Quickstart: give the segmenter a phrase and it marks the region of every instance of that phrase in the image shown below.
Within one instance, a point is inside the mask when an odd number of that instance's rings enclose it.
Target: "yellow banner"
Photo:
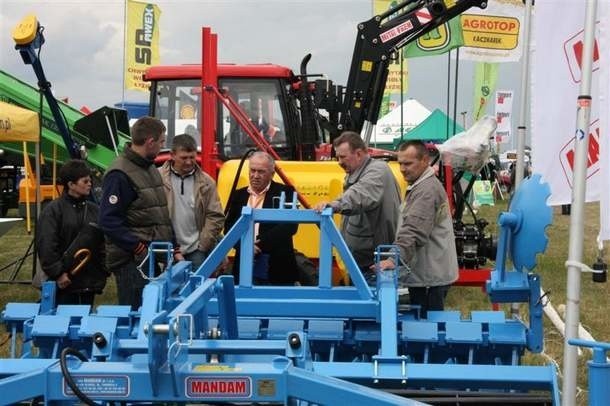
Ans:
[[[471,47],[504,50],[512,50],[516,48],[518,44],[520,25],[519,19],[515,17],[510,17],[490,15],[476,15],[464,14],[461,17],[464,42],[464,46]]]
[[[17,141],[22,141],[37,142],[39,138],[39,121],[37,113],[5,102],[0,102],[0,142]]]
[[[125,58],[126,61],[124,74],[125,88],[143,91],[147,91],[149,87],[149,83],[142,80],[142,76],[148,67],[159,64],[159,24],[161,11],[158,6],[150,3],[143,3],[130,0],[127,0],[127,20],[126,35]]]

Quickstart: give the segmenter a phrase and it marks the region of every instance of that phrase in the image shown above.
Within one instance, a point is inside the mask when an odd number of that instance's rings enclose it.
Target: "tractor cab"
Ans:
[[[151,81],[151,115],[162,120],[167,128],[167,147],[171,147],[173,136],[180,134],[188,134],[194,137],[199,147],[208,142],[212,142],[221,161],[239,158],[249,149],[255,147],[254,143],[230,113],[228,108],[219,101],[217,102],[215,123],[211,123],[214,127],[215,140],[202,139],[202,126],[207,124],[202,119],[200,108],[201,104],[201,65],[182,65],[180,66],[162,66],[150,68],[145,75],[146,80]],[[283,160],[294,160],[298,144],[296,135],[299,131],[299,122],[297,106],[294,98],[290,97],[291,86],[296,80],[292,72],[287,68],[275,65],[218,65],[218,88],[236,102]]]

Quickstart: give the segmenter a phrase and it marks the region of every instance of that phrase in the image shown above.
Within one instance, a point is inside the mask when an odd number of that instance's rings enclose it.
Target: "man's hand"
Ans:
[[[182,253],[181,248],[180,246],[175,246],[173,252],[173,258],[174,262],[179,262],[184,260],[184,257]]]
[[[262,251],[258,244],[260,243],[260,240],[256,240],[254,244],[254,255],[257,255],[261,253]]]
[[[329,207],[331,207],[333,212],[337,212],[339,208],[338,204],[335,200],[331,202],[321,202],[317,204],[314,206],[314,210],[319,213],[320,213],[325,209]]]
[[[387,258],[389,259],[381,260],[378,265],[379,266],[379,270],[394,270],[396,266],[391,258]],[[370,269],[374,270],[376,269],[376,265],[371,265]]]
[[[56,281],[56,283],[59,289],[66,289],[71,283],[71,281],[67,273],[62,273]]]

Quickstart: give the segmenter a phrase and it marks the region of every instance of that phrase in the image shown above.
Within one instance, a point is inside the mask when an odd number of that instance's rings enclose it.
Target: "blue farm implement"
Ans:
[[[507,405],[527,403],[560,405],[554,366],[530,366],[520,364],[524,352],[541,352],[543,343],[542,310],[538,276],[529,272],[535,264],[535,255],[546,248],[544,230],[551,220],[551,210],[545,203],[549,188],[536,177],[521,184],[509,211],[498,218],[501,229],[497,265],[487,286],[492,302],[524,302],[529,306],[530,321],[507,319],[502,311],[473,311],[467,319],[456,311],[429,312],[427,319],[419,317],[418,307],[398,304],[396,271],[379,272],[375,286],[367,285],[332,220],[330,209],[320,213],[296,208],[296,197],[288,204],[280,201],[280,209],[243,209],[243,215],[197,271],[187,262],[172,263],[158,278],[151,278],[143,293],[143,306],[135,313],[127,306],[102,305],[93,311],[88,306],[54,305],[54,284],[45,284],[41,303],[9,303],[3,313],[3,321],[12,335],[9,358],[0,361],[0,404],[14,404],[36,398],[52,405],[92,404],[223,403],[397,405],[475,401]],[[291,222],[317,224],[320,229],[319,281],[316,287],[252,285],[254,224],[258,222]],[[210,277],[239,240],[242,246],[240,286],[234,286],[232,276]],[[343,258],[354,286],[332,286],[331,269],[333,249]],[[376,258],[398,255],[395,247],[379,247]],[[155,244],[150,250],[172,252],[167,243]],[[510,254],[515,267],[507,271],[504,261]]]

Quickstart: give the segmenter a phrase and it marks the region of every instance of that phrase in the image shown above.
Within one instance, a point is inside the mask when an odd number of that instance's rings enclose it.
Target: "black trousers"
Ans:
[[[440,310],[444,310],[444,304],[450,285],[442,285],[444,286],[422,287],[408,287],[410,302],[411,305],[420,305],[420,318],[427,318],[427,312],[430,310],[435,311]]]
[[[87,305],[93,306],[95,293],[91,292],[68,292],[64,290],[57,288],[56,293],[56,304],[58,305],[62,304]]]

